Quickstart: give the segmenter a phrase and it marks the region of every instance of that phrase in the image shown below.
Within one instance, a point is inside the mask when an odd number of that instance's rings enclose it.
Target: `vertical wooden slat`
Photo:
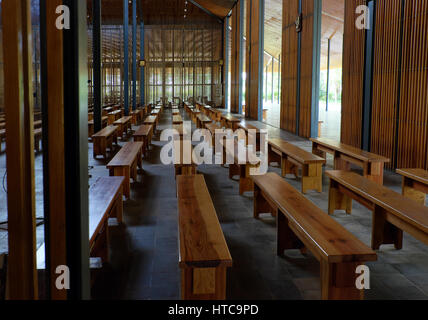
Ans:
[[[7,296],[11,299],[38,299],[36,264],[35,196],[34,169],[33,109],[32,68],[32,39],[30,5],[30,0],[2,0],[2,10],[4,63],[5,89],[5,99],[7,159],[6,161],[8,174],[7,184],[8,190],[8,232],[9,250],[8,284],[9,291]]]
[[[344,40],[343,47],[343,69],[342,102],[341,137],[341,142],[357,147],[361,147],[362,129],[363,84],[364,80],[364,61],[365,39],[365,30],[360,30],[356,28],[355,23],[357,16],[355,12],[357,7],[365,4],[365,0],[346,0],[345,5]]]
[[[232,42],[231,57],[231,112],[238,113],[239,111],[239,88],[240,82],[239,61],[241,47],[240,44],[240,2],[239,0],[232,10],[232,29],[231,42]]]

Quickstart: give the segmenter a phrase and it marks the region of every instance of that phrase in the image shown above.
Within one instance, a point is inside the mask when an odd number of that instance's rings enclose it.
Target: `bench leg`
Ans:
[[[227,271],[226,267],[218,267],[216,268],[188,268],[182,269],[181,284],[181,296],[182,300],[226,300],[226,279]]]
[[[413,182],[409,179],[405,177],[403,177],[402,186],[402,195],[419,203],[423,205],[425,205],[426,198],[426,194],[413,188]]]
[[[294,174],[297,178],[298,176],[298,167],[289,161],[288,161],[286,156],[282,156],[281,159],[281,171],[282,177],[286,177],[287,174]]]
[[[120,225],[123,221],[123,194],[122,189],[123,189],[122,187],[118,193],[117,199],[116,199],[112,214],[112,217],[116,217],[117,220]]]
[[[97,236],[95,240],[95,242],[92,248],[91,249],[90,256],[93,257],[99,257],[102,259],[103,263],[109,262],[109,249],[108,222],[108,218],[104,224],[103,228]]]
[[[230,164],[229,167],[229,179],[233,179],[234,176],[240,175],[240,166],[235,164]]]
[[[112,170],[110,170],[110,176],[121,176],[125,177],[125,180],[123,186],[123,194],[128,200],[130,197],[130,188],[131,190],[130,183],[130,168],[128,167],[116,167]]]
[[[336,210],[345,210],[347,214],[351,214],[352,212],[352,198],[351,198],[344,194],[339,191],[338,187],[336,182],[331,180],[330,182],[329,195],[329,200],[328,211],[329,215],[333,215]]]
[[[322,300],[360,300],[364,299],[364,290],[357,289],[355,281],[358,276],[356,273],[356,269],[362,262],[358,263],[354,262],[344,263],[329,263],[323,259],[320,263],[321,271],[320,273]]]
[[[386,219],[386,213],[384,209],[378,206],[375,206],[372,219],[372,250],[379,250],[380,246],[384,244],[394,244],[396,250],[402,249],[403,235],[403,231],[390,223]]]
[[[323,158],[326,159],[326,154],[325,152],[318,149],[318,145],[315,143],[313,143],[312,152],[313,154]]]
[[[306,252],[305,246],[295,234],[289,226],[288,220],[284,214],[278,210],[277,215],[277,255],[282,256],[285,250],[294,249],[300,249],[303,254]]]
[[[317,190],[320,194],[322,191],[322,164],[311,164],[307,165],[303,165],[302,174],[302,194],[306,194],[308,190]]]
[[[350,171],[351,165],[350,167],[350,163],[342,159],[341,159],[339,154],[335,154],[334,157],[334,170],[337,170]]]
[[[270,146],[272,145],[268,145],[268,163],[269,165],[274,162],[281,164],[281,155],[274,151],[274,149]]]
[[[254,211],[253,216],[255,219],[259,219],[259,215],[262,213],[271,213],[272,216],[276,216],[277,214],[276,212],[277,210],[271,207],[271,206],[266,200],[263,195],[261,190],[258,186],[254,184]]]
[[[384,166],[384,162],[379,162],[375,163],[369,163],[368,166],[364,166],[364,177],[379,184],[379,185],[383,185]]]
[[[248,165],[241,165],[240,168],[239,193],[242,195],[246,192],[254,191],[254,183],[250,176],[249,172],[250,170],[250,166]]]

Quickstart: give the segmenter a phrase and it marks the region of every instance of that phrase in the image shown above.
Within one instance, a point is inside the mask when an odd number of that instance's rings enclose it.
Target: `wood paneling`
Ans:
[[[365,0],[346,0],[345,5],[344,47],[343,50],[343,77],[342,100],[341,138],[341,142],[350,145],[357,147],[361,147],[362,139],[362,117],[363,95],[364,65],[365,35],[365,31],[357,29],[354,24],[357,18],[356,11],[356,7],[365,4]]]
[[[262,98],[262,90],[260,81],[260,77],[263,71],[259,64],[262,63],[263,56],[263,50],[260,50],[264,45],[260,35],[260,28],[264,21],[264,17],[261,13],[260,6],[262,6],[262,0],[247,0],[246,7],[246,30],[247,39],[246,43],[247,47],[246,54],[246,71],[247,75],[246,88],[246,117],[256,120],[259,120],[259,103]]]
[[[239,113],[239,92],[241,81],[240,82],[241,77],[239,65],[239,61],[241,49],[240,32],[240,22],[241,18],[240,13],[240,0],[233,9],[231,19],[232,19],[231,28],[232,26],[231,39],[232,44],[231,53],[231,84],[230,82],[231,90],[231,112],[235,113]]]
[[[397,149],[398,154],[397,167],[402,168],[428,168],[428,98],[428,10],[428,0],[408,0],[405,2],[403,28],[402,56],[401,75],[401,92],[399,110],[398,144]]]
[[[3,48],[5,62],[4,66],[5,86],[5,109],[7,138],[6,136],[7,152],[6,161],[8,176],[7,182],[8,216],[8,242],[9,246],[8,271],[8,298],[15,300],[38,299],[36,260],[35,193],[34,170],[33,94],[32,85],[32,48],[30,0],[2,0],[2,13],[3,41],[7,44]]]
[[[281,87],[281,119],[280,124],[282,129],[292,132],[296,132],[296,111],[297,89],[297,74],[298,70],[297,66],[298,60],[298,34],[296,31],[294,23],[299,13],[299,0],[290,0],[283,7],[283,21],[282,42]]]
[[[399,76],[400,46],[401,14],[401,0],[378,0],[376,7],[376,25],[373,68],[373,92],[372,115],[371,152],[382,155],[390,159],[394,159],[395,153],[396,120],[397,111]],[[390,162],[387,167],[391,168],[394,164]]]
[[[313,69],[313,57],[314,35],[313,31],[314,29],[313,23],[314,23],[314,0],[302,0],[302,8],[303,24],[301,42],[301,66],[300,89],[300,108],[299,131],[299,135],[308,139],[311,135],[311,124],[312,112],[311,108],[312,98],[312,73],[317,71]]]

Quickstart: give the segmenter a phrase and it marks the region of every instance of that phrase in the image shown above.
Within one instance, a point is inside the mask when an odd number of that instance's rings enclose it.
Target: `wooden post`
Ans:
[[[9,244],[8,277],[7,281],[9,282],[7,295],[9,299],[38,299],[38,286],[36,264],[35,194],[34,171],[33,107],[32,68],[32,41],[30,0],[2,0],[2,9],[4,67],[5,89],[5,101],[7,158],[6,162],[8,173],[7,185],[8,191],[8,238]]]

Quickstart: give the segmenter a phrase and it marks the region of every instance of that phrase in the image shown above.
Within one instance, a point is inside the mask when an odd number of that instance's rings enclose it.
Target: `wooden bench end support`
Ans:
[[[330,182],[329,197],[328,214],[331,215],[337,210],[345,210],[347,214],[352,214],[352,198],[351,198],[344,194],[340,191],[336,182],[332,180]]]
[[[225,300],[226,298],[227,267],[223,266],[220,266],[215,268],[193,268],[187,267],[182,269],[181,286],[181,296],[182,300]]]
[[[382,207],[376,206],[372,217],[372,250],[379,250],[381,245],[386,244],[394,244],[395,250],[401,250],[403,243],[403,231],[394,225],[388,222],[386,218],[387,217],[387,213]]]

